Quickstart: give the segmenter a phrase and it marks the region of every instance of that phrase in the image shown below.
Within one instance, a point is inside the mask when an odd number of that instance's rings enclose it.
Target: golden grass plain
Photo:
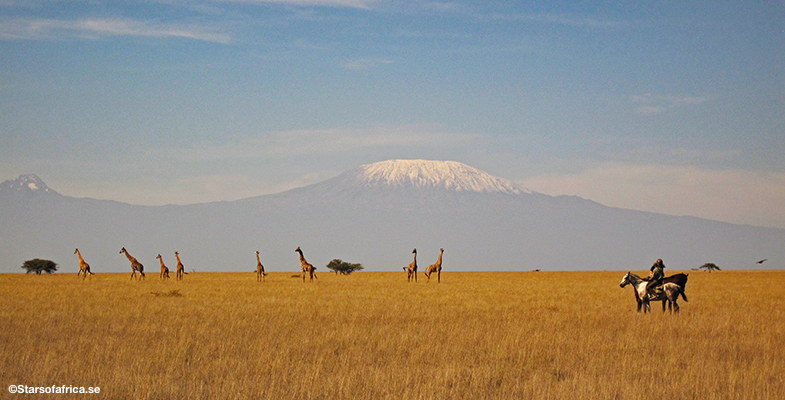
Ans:
[[[680,316],[663,314],[658,302],[650,315],[638,314],[631,287],[618,287],[624,272],[443,272],[441,285],[420,275],[419,283],[406,283],[406,272],[360,272],[345,277],[322,272],[312,284],[290,276],[294,273],[270,273],[264,283],[257,283],[255,273],[198,273],[162,283],[152,271],[144,282],[129,281],[130,274],[97,274],[84,281],[72,274],[42,276],[0,273],[0,329],[2,397],[11,397],[7,385],[101,387],[100,398],[137,399],[193,399],[197,398],[410,399],[480,398],[613,399],[669,398],[674,399],[775,399],[785,394],[785,271],[751,271],[691,272]]]

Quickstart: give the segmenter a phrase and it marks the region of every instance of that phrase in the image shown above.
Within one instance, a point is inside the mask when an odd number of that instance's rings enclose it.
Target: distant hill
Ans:
[[[737,225],[685,216],[681,217],[607,207],[575,196],[545,196],[461,163],[446,161],[392,160],[358,167],[323,182],[275,194],[234,201],[189,205],[151,207],[59,195],[33,174],[0,184],[0,272],[18,272],[25,259],[46,258],[59,263],[61,272],[77,272],[79,259],[72,253],[77,246],[94,272],[130,272],[130,263],[118,252],[123,246],[150,270],[157,269],[156,255],[160,253],[169,265],[174,264],[174,251],[179,251],[187,271],[254,271],[257,249],[267,271],[299,271],[300,262],[294,249],[301,246],[307,259],[320,270],[334,258],[362,264],[368,271],[399,270],[411,262],[411,249],[418,248],[418,262],[423,268],[436,261],[440,248],[444,248],[443,270],[644,270],[661,257],[669,269],[692,269],[711,261],[725,269],[755,268],[757,259],[768,258],[767,267],[780,269],[785,258],[785,230]]]

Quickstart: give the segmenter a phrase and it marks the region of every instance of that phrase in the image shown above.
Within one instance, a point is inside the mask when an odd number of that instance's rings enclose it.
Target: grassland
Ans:
[[[364,272],[342,277],[322,272],[314,283],[304,283],[287,273],[270,273],[266,283],[257,283],[254,273],[189,273],[184,281],[160,282],[152,272],[145,282],[128,281],[129,274],[97,274],[82,282],[73,273],[42,276],[0,273],[0,380],[3,397],[12,397],[6,390],[11,383],[32,386],[70,385],[101,388],[100,398],[157,399],[230,398],[350,398],[354,399],[463,398],[641,399],[646,398],[705,399],[773,399],[785,394],[785,271],[691,272],[680,316],[662,314],[656,304],[652,315],[637,314],[632,288],[618,288],[623,272],[565,272],[459,273],[444,271],[441,282],[407,284],[405,272],[376,273]]]

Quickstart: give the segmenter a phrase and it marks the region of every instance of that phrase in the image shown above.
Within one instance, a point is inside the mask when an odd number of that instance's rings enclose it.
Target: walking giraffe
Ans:
[[[165,264],[160,254],[158,254],[156,258],[160,260],[161,267],[161,271],[160,276],[161,280],[168,279],[170,278],[169,274],[169,270],[167,266]]]
[[[413,275],[415,282],[417,282],[417,268],[418,268],[416,260],[417,252],[416,248],[411,252],[414,254],[414,258],[413,262],[408,265],[409,266],[403,268],[403,270],[407,271],[407,282],[410,282],[412,278]]]
[[[126,256],[131,263],[132,270],[131,279],[135,279],[137,270],[140,273],[142,278],[146,278],[143,270],[144,268],[142,264],[138,262],[135,258],[130,255],[124,247],[120,250],[120,254],[125,253]]]
[[[310,274],[310,281],[312,281],[315,276],[315,272],[316,268],[311,264],[307,262],[303,255],[302,251],[299,246],[295,251],[299,253],[299,257],[301,262],[301,266],[303,282],[305,282],[306,273]]]
[[[440,282],[440,275],[442,268],[442,255],[444,251],[443,249],[440,249],[440,254],[438,259],[436,263],[428,267],[425,273],[429,281],[431,273],[437,273],[438,282]]]
[[[80,269],[78,273],[77,272],[77,277],[81,276],[79,275],[83,273],[84,273],[83,279],[86,279],[87,274],[94,275],[91,271],[90,268],[89,264],[85,262],[80,252],[77,247],[74,253],[78,255],[80,265]]]
[[[260,252],[256,250],[257,264],[257,281],[263,281],[266,279],[264,278],[267,274],[265,272],[264,267],[260,261]]]
[[[179,252],[176,251],[175,254],[178,264],[177,262],[176,279],[178,280],[182,280],[185,273],[186,274],[187,274],[184,269],[184,267],[179,257]]]

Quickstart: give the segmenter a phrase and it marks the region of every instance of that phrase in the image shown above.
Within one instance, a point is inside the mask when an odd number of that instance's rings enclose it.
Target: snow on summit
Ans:
[[[406,160],[390,160],[371,164],[359,166],[361,172],[360,177],[364,184],[374,186],[378,185],[401,186],[410,185],[421,188],[425,187],[442,188],[450,190],[472,192],[517,194],[531,192],[519,187],[510,181],[496,177],[460,162],[450,161]]]
[[[0,190],[7,190],[20,191],[34,193],[40,192],[47,193],[56,193],[48,187],[36,174],[28,174],[26,175],[21,175],[16,179],[12,180],[8,180],[0,184]]]

